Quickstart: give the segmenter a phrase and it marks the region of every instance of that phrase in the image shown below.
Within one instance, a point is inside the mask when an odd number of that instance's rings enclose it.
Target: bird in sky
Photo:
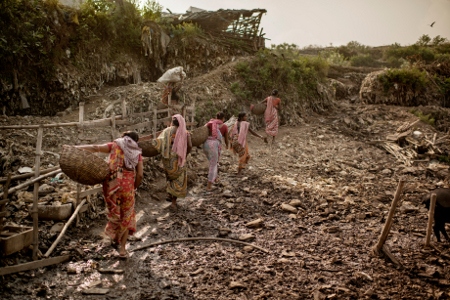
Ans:
[[[430,26],[430,27],[434,27],[433,26],[435,23],[435,21],[431,23]]]

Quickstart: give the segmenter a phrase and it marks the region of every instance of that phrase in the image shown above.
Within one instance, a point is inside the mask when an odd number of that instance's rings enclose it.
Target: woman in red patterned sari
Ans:
[[[108,222],[105,229],[106,235],[110,237],[114,243],[119,244],[119,257],[127,257],[126,242],[129,235],[133,235],[136,231],[135,204],[135,191],[141,183],[143,178],[143,169],[142,152],[137,143],[139,138],[136,132],[129,131],[124,133],[121,138],[116,139],[112,142],[100,145],[81,145],[76,147],[92,152],[98,152],[109,153],[109,159],[110,175],[103,184],[103,190],[105,201],[108,211]]]

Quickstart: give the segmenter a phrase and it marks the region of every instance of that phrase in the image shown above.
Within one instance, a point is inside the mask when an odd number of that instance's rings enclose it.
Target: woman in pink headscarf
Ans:
[[[273,145],[276,136],[278,132],[279,121],[278,118],[278,111],[281,107],[281,101],[278,97],[278,90],[274,89],[271,95],[262,101],[261,103],[266,103],[266,109],[264,113],[264,118],[266,125],[266,130],[265,130],[267,135],[272,137],[271,145]]]
[[[177,209],[176,198],[184,198],[187,193],[187,177],[186,158],[192,148],[191,136],[187,130],[185,120],[180,114],[177,114],[172,117],[172,124],[159,135],[157,139],[152,140],[152,144],[162,156],[162,162],[166,173],[168,198],[166,200],[172,203],[171,208]]]
[[[250,158],[249,152],[248,148],[247,137],[248,132],[257,137],[263,139],[267,144],[267,139],[259,135],[250,128],[250,124],[247,120],[247,116],[245,112],[239,113],[237,122],[233,126],[230,132],[231,143],[231,147],[234,153],[239,155],[238,175],[242,174],[241,173],[242,169],[244,169]]]
[[[211,119],[205,126],[208,127],[209,135],[207,139],[203,145],[203,149],[209,161],[209,167],[207,189],[209,192],[212,188],[212,184],[216,183],[218,179],[218,164],[221,152],[222,137],[226,138],[225,139],[225,143],[228,149],[228,127],[224,122],[225,116],[223,112],[218,112],[215,119]]]

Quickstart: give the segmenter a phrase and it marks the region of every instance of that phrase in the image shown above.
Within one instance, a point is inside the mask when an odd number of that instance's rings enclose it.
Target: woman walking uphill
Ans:
[[[212,188],[212,184],[217,182],[218,178],[218,164],[221,152],[221,147],[222,139],[224,136],[227,149],[229,144],[228,139],[228,128],[224,121],[225,117],[223,112],[218,112],[215,119],[211,119],[205,126],[208,126],[209,135],[207,139],[203,145],[203,149],[209,161],[209,167],[207,189],[209,192]]]
[[[75,147],[92,152],[98,152],[109,153],[108,163],[109,163],[110,174],[103,184],[103,192],[108,212],[107,216],[108,222],[105,228],[106,235],[111,238],[113,242],[119,245],[119,256],[123,258],[127,258],[126,242],[129,235],[133,235],[136,231],[135,204],[135,191],[141,183],[143,178],[143,170],[142,151],[137,144],[139,137],[137,133],[132,131],[124,132],[122,137],[117,139],[112,142],[100,145],[80,145]]]
[[[234,153],[239,155],[238,175],[240,175],[242,170],[247,164],[250,158],[249,152],[248,148],[247,137],[248,132],[257,137],[263,139],[267,144],[267,139],[259,135],[250,128],[250,124],[247,120],[247,116],[245,112],[239,113],[237,122],[233,126],[230,132],[231,142],[231,147]]]
[[[281,107],[281,99],[277,97],[278,95],[278,90],[274,89],[269,97],[268,97],[260,103],[266,103],[266,109],[264,113],[264,118],[266,125],[266,131],[265,129],[267,135],[272,137],[271,145],[273,145],[275,138],[278,133],[279,120],[278,117],[278,111]]]
[[[166,173],[167,185],[166,190],[168,194],[168,198],[166,200],[172,203],[170,208],[175,209],[177,208],[177,198],[184,198],[187,193],[187,177],[186,158],[192,148],[191,136],[186,129],[185,119],[179,114],[177,114],[172,117],[172,125],[165,129],[158,137],[152,141],[152,144],[162,156],[162,161],[164,169]]]

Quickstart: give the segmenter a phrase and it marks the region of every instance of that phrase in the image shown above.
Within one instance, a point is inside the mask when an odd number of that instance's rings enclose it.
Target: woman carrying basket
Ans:
[[[75,147],[92,152],[98,152],[109,153],[109,157],[108,161],[110,170],[110,174],[103,184],[103,192],[108,212],[107,216],[108,222],[105,228],[106,235],[111,238],[113,242],[119,245],[119,256],[123,258],[127,258],[126,242],[129,235],[133,235],[136,231],[135,204],[135,191],[141,183],[143,178],[143,167],[142,152],[137,143],[139,139],[138,133],[131,131],[123,133],[122,137],[117,139],[112,142],[100,145],[80,145]]]
[[[267,144],[267,139],[259,135],[250,128],[250,124],[247,120],[247,116],[245,112],[239,113],[237,122],[233,126],[230,132],[231,143],[231,147],[234,153],[239,155],[239,162],[237,174],[240,175],[242,170],[247,164],[250,158],[249,152],[248,148],[247,137],[248,132],[257,137],[263,139]]]
[[[166,200],[172,203],[170,207],[172,209],[177,209],[177,198],[184,198],[187,193],[187,177],[186,158],[192,148],[191,136],[186,129],[185,119],[179,114],[177,114],[172,117],[172,125],[165,129],[156,139],[152,140],[152,146],[155,147],[162,157],[163,166],[166,173],[167,185],[166,190],[168,194],[168,198]]]
[[[266,103],[266,108],[264,114],[264,118],[266,125],[266,132],[267,136],[272,136],[271,145],[272,146],[275,140],[275,138],[278,133],[279,120],[278,115],[278,111],[281,107],[281,101],[278,97],[278,90],[274,89],[271,94],[271,96],[269,96],[260,103]]]
[[[209,163],[209,167],[207,189],[209,192],[212,188],[212,184],[216,183],[218,179],[218,164],[221,152],[222,137],[225,137],[225,142],[227,149],[229,144],[228,139],[228,128],[226,124],[224,124],[225,116],[223,112],[218,112],[215,119],[211,119],[205,126],[207,126],[209,134],[207,139],[203,145],[203,149],[208,159]]]

